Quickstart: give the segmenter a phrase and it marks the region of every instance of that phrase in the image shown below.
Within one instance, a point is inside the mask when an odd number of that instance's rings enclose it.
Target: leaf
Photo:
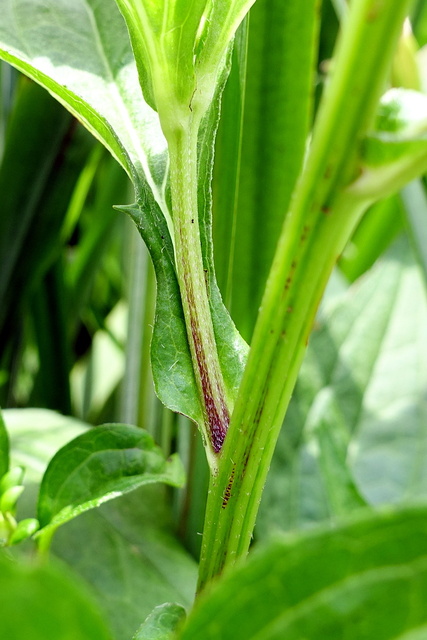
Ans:
[[[185,617],[185,609],[179,605],[166,603],[155,608],[138,630],[132,640],[169,640],[174,636],[174,632],[180,623]]]
[[[365,138],[362,145],[362,162],[358,170],[359,176],[346,191],[370,203],[393,194],[407,183],[426,171],[427,165],[427,97],[417,91],[402,89],[390,89],[382,98],[376,116],[374,128]]]
[[[1,410],[0,412],[0,479],[8,471],[9,467],[9,438]]]
[[[197,393],[184,319],[175,267],[173,247],[166,223],[154,201],[148,197],[143,201],[132,206],[118,208],[130,215],[136,224],[139,232],[149,248],[156,274],[157,288],[156,310],[151,349],[154,386],[159,399],[170,409],[185,414],[199,424],[203,421],[202,411]],[[150,213],[153,225],[147,220]]]
[[[165,602],[177,602],[188,608],[193,602],[197,578],[197,565],[173,533],[176,522],[166,503],[166,486],[152,485],[126,495],[120,500],[109,502],[98,509],[86,513],[59,530],[53,542],[52,552],[68,563],[89,583],[113,630],[115,640],[129,640],[140,625],[142,620],[152,612],[153,608]]]
[[[421,498],[427,490],[424,468],[426,464],[423,443],[427,436],[425,429],[427,372],[423,358],[427,336],[427,302],[423,281],[407,243],[401,239],[377,265],[343,294],[324,307],[313,332],[307,354],[281,434],[262,502],[257,532],[262,537],[272,528],[297,528],[350,512],[367,502],[376,505],[400,502],[409,498]]]
[[[251,12],[249,23],[246,81],[244,88],[243,139],[236,141],[241,147],[237,194],[230,193],[215,205],[216,226],[224,219],[229,237],[233,232],[232,244],[226,256],[217,253],[217,262],[225,262],[230,269],[227,300],[231,299],[230,313],[246,340],[250,340],[276,245],[294,186],[302,165],[311,121],[313,105],[313,87],[317,50],[317,18],[314,0],[306,0],[302,9],[301,2],[274,0],[257,0]],[[218,140],[215,178],[221,182],[213,189],[224,189],[231,170],[227,146],[240,130],[235,125],[234,130],[228,131],[227,140]],[[230,219],[234,195],[235,223],[231,228]]]
[[[126,21],[137,62],[141,86],[146,100],[158,111],[166,138],[192,114],[201,119],[209,108],[216,91],[216,85],[221,75],[225,55],[235,31],[255,0],[233,0],[226,2],[215,3],[205,0],[166,0],[161,2],[130,0],[116,0]]]
[[[186,106],[191,102],[195,82],[194,65],[193,59],[196,39],[202,17],[208,3],[204,0],[165,0],[161,3],[150,0],[140,2],[133,0],[116,0],[119,7],[127,23],[137,63],[141,86],[147,103],[158,110],[165,111],[164,101],[174,99]],[[173,110],[175,105],[171,104]]]
[[[427,219],[427,199],[425,190],[425,186],[421,180],[416,180],[405,186],[401,194],[404,206],[409,234],[421,267],[423,272],[425,281],[427,282],[427,227],[426,223]]]
[[[124,495],[121,499],[108,502],[59,528],[52,545],[52,553],[70,565],[89,585],[112,628],[114,640],[129,640],[144,618],[157,606],[165,602],[178,602],[189,608],[194,598],[197,576],[197,564],[173,534],[176,524],[168,503],[168,494],[164,485],[153,484]],[[88,425],[46,410],[10,410],[4,411],[5,419],[11,434],[11,463],[27,463],[26,489],[19,503],[18,516],[25,518],[34,515],[35,506],[30,499],[40,483],[45,467],[56,451],[73,437],[87,430]]]
[[[0,636],[9,640],[88,640],[109,640],[111,636],[100,613],[87,590],[65,567],[50,563],[42,565],[26,566],[17,563],[0,553],[0,608],[2,612],[0,619]]]
[[[67,150],[70,140],[70,127],[72,119],[45,91],[24,79],[16,91],[13,109],[9,117],[5,147],[0,168],[0,188],[2,195],[2,215],[0,219],[0,261],[2,265],[0,277],[0,341],[2,354],[21,318],[23,298],[45,271],[58,251],[58,243],[53,241],[57,236],[73,184],[86,152],[84,140],[80,140],[75,166],[70,160]],[[26,198],[22,197],[23,185],[25,185]],[[63,199],[58,198],[57,187]],[[47,127],[51,135],[46,136]],[[15,214],[19,208],[20,216]]]
[[[399,195],[395,195],[375,203],[366,213],[363,217],[339,261],[339,268],[352,283],[370,268],[390,246],[403,231],[403,217],[404,213],[402,203]]]
[[[4,0],[0,31],[0,56],[46,88],[79,119],[111,152],[131,175],[136,171],[145,174],[153,189],[158,193],[163,179],[165,143],[159,127],[157,115],[142,101],[136,69],[125,25],[113,0],[77,0],[70,5],[67,0],[36,0],[30,3],[23,0]]]
[[[150,435],[139,428],[126,425],[105,425],[84,433],[58,451],[48,466],[41,483],[38,505],[38,518],[43,529],[39,533],[43,535],[88,510],[98,507],[103,503],[150,483],[164,482],[173,486],[182,486],[184,479],[183,467],[175,453],[166,461],[160,449],[155,445]]]
[[[396,639],[427,631],[427,611],[424,604],[427,593],[427,559],[425,541],[427,530],[427,507],[419,506],[399,511],[368,515],[344,526],[294,536],[279,537],[263,548],[256,551],[246,564],[228,574],[205,594],[201,596],[179,638],[183,640],[195,640],[202,637],[207,640],[243,638],[247,640],[298,640],[302,638],[359,640],[365,638]]]
[[[63,416],[53,411],[42,409],[4,409],[3,414],[3,419],[10,435],[11,460],[13,465],[25,467],[25,483],[39,483],[44,472],[49,462],[56,452],[73,438],[81,434],[88,429],[88,425],[76,419]]]

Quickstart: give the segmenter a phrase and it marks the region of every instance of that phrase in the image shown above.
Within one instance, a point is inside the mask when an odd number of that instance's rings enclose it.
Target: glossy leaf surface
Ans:
[[[185,609],[177,604],[166,603],[155,608],[138,630],[132,640],[168,640],[172,638],[177,627],[185,616]]]
[[[227,575],[200,598],[180,636],[181,640],[197,640],[202,637],[208,640],[244,638],[248,640],[299,640],[304,637],[313,640],[336,639],[359,640],[363,638],[393,639],[423,637],[427,631],[427,611],[425,605],[427,594],[427,559],[425,541],[427,531],[426,508],[421,507],[394,513],[374,514],[342,527],[290,537],[278,538],[255,553],[245,564]]]
[[[11,448],[11,457],[13,465],[19,465],[25,468],[25,483],[38,483],[49,462],[59,449],[64,446],[71,440],[87,430],[88,425],[76,419],[63,416],[53,411],[41,409],[4,409],[3,414],[4,421],[10,434]]]
[[[162,182],[165,144],[159,128],[157,116],[142,100],[133,56],[124,22],[113,0],[76,0],[72,5],[66,0],[42,2],[36,1],[29,3],[22,0],[5,0],[3,7],[3,16],[0,28],[0,48],[1,56],[48,89],[102,141],[130,174],[134,168],[144,172],[151,183]]]
[[[182,485],[184,481],[184,473],[180,462],[175,454],[167,461],[148,434],[140,429],[127,425],[106,425],[86,432],[62,448],[51,461],[42,480],[38,505],[38,516],[41,526],[55,528],[86,511],[99,506],[103,503],[136,489],[145,484],[156,482],[163,482],[176,486]]]

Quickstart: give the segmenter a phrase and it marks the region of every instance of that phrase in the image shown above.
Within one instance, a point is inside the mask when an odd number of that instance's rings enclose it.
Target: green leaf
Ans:
[[[404,211],[400,197],[396,195],[375,203],[365,214],[352,237],[339,261],[339,268],[352,283],[370,268],[380,256],[384,253],[403,230],[403,219]]]
[[[427,199],[425,185],[421,180],[416,180],[404,187],[401,193],[402,200],[404,205],[406,219],[410,237],[420,265],[423,271],[426,283],[427,281]]]
[[[246,83],[244,89],[244,133],[241,150],[233,243],[227,256],[230,262],[229,289],[227,299],[231,299],[231,314],[246,340],[250,340],[271,262],[293,189],[302,165],[312,116],[313,87],[317,50],[317,31],[316,0],[307,0],[303,3],[278,0],[258,0],[251,11],[249,23],[247,69]],[[220,189],[230,174],[228,150],[219,146],[216,173]],[[230,212],[233,195],[229,194],[215,206],[215,215],[225,219],[229,236],[231,231]],[[225,143],[219,138],[220,145],[230,145],[230,140],[240,133],[236,126],[233,131],[229,131]],[[218,254],[217,260],[223,262],[224,256]]]
[[[41,484],[38,505],[38,518],[43,528],[39,534],[43,535],[86,511],[97,507],[106,502],[147,484],[158,482],[164,482],[173,486],[182,486],[184,479],[183,467],[175,453],[166,461],[160,449],[155,445],[150,435],[139,428],[126,425],[105,425],[91,430],[79,436],[60,450],[51,461],[45,473]]]
[[[89,583],[105,613],[114,632],[114,640],[129,640],[144,619],[157,606],[165,602],[177,602],[189,608],[193,602],[197,577],[197,565],[173,533],[177,521],[166,505],[166,486],[152,485],[126,495],[121,500],[113,501],[83,515],[58,531],[53,542],[52,552],[68,563]]]
[[[427,97],[416,91],[404,89],[391,89],[381,99],[377,113],[373,131],[368,133],[362,145],[362,154],[359,176],[346,191],[370,202],[390,195],[427,170]]]
[[[413,507],[395,513],[371,514],[346,526],[290,537],[279,538],[254,554],[245,565],[227,575],[198,601],[181,635],[180,640],[212,639],[231,640],[237,638],[270,640],[333,639],[359,640],[363,638],[396,639],[427,632],[427,610],[424,603],[427,593],[427,558],[425,542],[427,530],[427,507]]]
[[[201,424],[203,420],[202,411],[198,397],[187,337],[175,267],[173,245],[164,218],[153,200],[147,197],[142,203],[129,207],[119,207],[126,213],[130,215],[136,224],[139,232],[149,248],[156,274],[157,286],[156,314],[151,347],[151,355],[153,371],[153,378],[156,392],[161,401],[170,409],[184,414],[193,419],[196,423]],[[153,226],[146,221],[150,212]]]
[[[427,302],[423,280],[406,241],[400,240],[377,265],[343,294],[324,307],[317,321],[289,410],[284,423],[263,498],[257,532],[261,537],[272,528],[297,528],[342,514],[350,513],[365,502],[376,505],[423,497],[427,489],[424,470],[426,464],[422,442],[427,441],[426,423],[427,405],[424,390],[427,384],[427,371],[422,359],[427,338]]]
[[[35,532],[39,529],[39,522],[34,518],[27,518],[18,522],[15,530],[10,537],[9,542],[10,546],[11,545],[17,544],[33,536]]]
[[[9,467],[9,438],[1,410],[0,412],[0,479],[8,471]]]
[[[129,640],[144,618],[157,606],[165,602],[178,602],[189,608],[194,598],[197,576],[197,565],[173,533],[177,524],[168,507],[168,493],[165,485],[155,484],[127,494],[119,500],[113,500],[59,528],[52,545],[52,553],[66,562],[89,584],[113,630],[114,640]],[[73,437],[87,430],[88,425],[46,410],[5,410],[5,419],[11,434],[11,462],[27,462],[26,480],[31,482],[20,501],[17,515],[26,518],[34,514],[34,505],[31,499],[40,482],[45,467],[56,451]]]
[[[236,0],[216,3],[205,0],[166,0],[160,3],[152,0],[116,0],[127,23],[138,67],[140,82],[146,101],[158,110],[166,137],[193,115],[200,119],[205,115],[216,92],[216,85],[221,74],[225,55],[235,32],[254,0]]]
[[[58,567],[52,564],[40,566],[27,566],[18,564],[1,553],[0,558],[0,606],[2,613],[0,620],[0,636],[9,640],[92,640],[107,640],[111,638],[100,612],[94,604],[91,596],[83,585],[62,566]]]
[[[173,0],[158,2],[151,0],[140,2],[133,0],[116,0],[119,7],[127,23],[137,63],[141,85],[146,101],[154,108],[161,111],[165,109],[164,102],[169,98],[175,98],[179,104],[184,104],[187,108],[194,92],[195,78],[193,56],[200,23],[207,4],[206,0]]]
[[[143,102],[132,52],[124,22],[113,0],[76,0],[71,6],[66,0],[28,3],[24,0],[5,0],[0,31],[0,53],[1,57],[44,86],[81,121],[112,153],[130,175],[136,170],[145,175],[156,192],[161,191],[155,185],[161,185],[163,179],[165,142],[159,128],[157,115]]]
[[[170,603],[166,603],[155,608],[138,630],[132,640],[169,640],[174,636],[174,632],[185,617],[185,610],[182,606]]]
[[[43,409],[7,409],[3,411],[4,421],[10,434],[11,448],[11,458],[13,465],[19,465],[25,468],[25,483],[39,483],[44,472],[50,460],[59,449],[64,446],[72,439],[86,431],[89,425],[73,418],[62,416],[56,412]]]

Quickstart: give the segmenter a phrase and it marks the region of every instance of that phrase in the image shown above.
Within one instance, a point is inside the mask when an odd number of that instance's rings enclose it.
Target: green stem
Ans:
[[[199,127],[199,122],[190,117],[187,126],[177,130],[169,137],[170,173],[177,272],[196,382],[198,387],[204,415],[203,431],[208,460],[212,471],[216,472],[217,462],[217,455],[223,444],[229,423],[229,411],[227,406],[224,382],[218,358],[209,303],[206,276],[204,269],[201,249],[198,214],[197,191],[198,180],[197,169],[197,142]]]
[[[339,43],[333,66],[333,74],[318,115],[309,157],[302,177],[297,187],[279,242],[258,318],[248,362],[220,459],[218,476],[212,478],[207,506],[199,579],[199,590],[217,574],[247,553],[269,465],[305,350],[315,313],[332,268],[369,201],[344,190],[358,174],[358,145],[371,121],[388,72],[390,60],[410,1],[394,0],[382,4],[372,0],[354,0]]]

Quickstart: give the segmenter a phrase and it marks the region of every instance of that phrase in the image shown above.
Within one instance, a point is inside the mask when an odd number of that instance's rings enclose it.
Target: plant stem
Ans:
[[[388,72],[396,41],[410,0],[392,0],[382,4],[374,0],[354,0],[340,40],[333,64],[333,73],[318,115],[311,149],[303,175],[298,184],[281,235],[258,318],[248,362],[231,421],[229,432],[220,456],[218,477],[212,477],[208,499],[199,576],[199,589],[203,588],[209,580],[247,553],[263,488],[277,439],[303,357],[316,310],[333,266],[369,201],[345,190],[358,174],[358,145],[371,122]]]
[[[175,130],[168,140],[170,157],[170,173],[177,272],[196,382],[198,386],[204,417],[204,426],[203,430],[208,459],[212,471],[216,473],[217,455],[223,445],[229,422],[229,411],[227,405],[224,383],[218,357],[208,297],[207,280],[203,264],[200,239],[197,198],[197,142],[199,122],[191,116],[186,126]]]

